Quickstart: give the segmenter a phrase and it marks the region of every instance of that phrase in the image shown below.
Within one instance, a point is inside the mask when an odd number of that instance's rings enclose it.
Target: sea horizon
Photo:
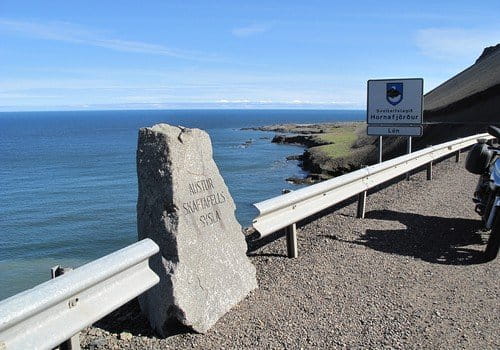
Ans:
[[[215,111],[213,110],[222,111],[362,111],[366,113],[366,108],[330,108],[304,107],[299,108],[290,106],[288,108],[284,107],[278,107],[274,108],[264,107],[261,108],[257,107],[223,107],[218,106],[214,107],[192,107],[188,108],[182,107],[156,108],[109,108],[98,109],[100,108],[92,109],[85,108],[79,109],[70,109],[74,107],[67,109],[50,109],[53,107],[47,107],[47,109],[39,108],[41,109],[11,110],[0,110],[0,114],[17,113],[37,113],[41,112],[43,113],[48,112],[52,113],[81,112],[122,112],[131,111],[140,112],[163,111],[199,111],[206,110]]]
[[[305,148],[300,146],[274,144],[270,141],[275,133],[255,130],[241,130],[241,128],[288,122],[293,123],[340,122],[364,120],[364,111],[337,110],[160,110],[137,111],[5,112],[0,114],[0,195],[3,200],[0,206],[2,240],[0,244],[0,278],[2,285],[0,300],[31,287],[48,279],[50,267],[57,265],[76,267],[131,244],[137,240],[136,217],[137,185],[135,155],[139,128],[162,122],[204,129],[211,136],[214,158],[236,204],[236,216],[243,228],[250,225],[257,212],[252,204],[281,194],[282,189],[295,189],[301,187],[284,181],[289,177],[303,177],[307,174],[298,165],[297,160],[287,160],[287,156],[301,154]]]

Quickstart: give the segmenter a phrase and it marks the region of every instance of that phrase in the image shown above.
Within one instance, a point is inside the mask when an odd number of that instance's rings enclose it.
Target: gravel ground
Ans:
[[[287,259],[284,237],[250,253],[252,262],[256,265],[260,288],[228,313],[205,335],[191,333],[181,330],[166,339],[159,339],[147,329],[145,318],[137,315],[138,308],[135,300],[97,325],[82,332],[82,347],[86,349],[222,349],[261,348],[282,349],[333,348],[360,349],[364,348],[413,349],[499,349],[500,259],[483,263],[481,256],[488,235],[480,230],[479,216],[474,213],[471,197],[477,178],[466,172],[462,163],[449,159],[434,166],[434,181],[426,181],[424,172],[413,175],[410,181],[399,181],[368,196],[366,219],[356,219],[356,203],[345,205],[298,228],[299,259]]]

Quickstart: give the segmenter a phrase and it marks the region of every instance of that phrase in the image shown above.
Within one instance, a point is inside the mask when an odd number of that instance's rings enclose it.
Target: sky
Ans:
[[[60,0],[40,1],[0,0],[0,111],[63,110],[209,108],[277,108],[366,109],[366,83],[368,79],[416,77],[424,78],[424,91],[429,91],[472,64],[484,48],[500,42],[500,1],[337,1],[259,1],[187,1],[127,1]]]

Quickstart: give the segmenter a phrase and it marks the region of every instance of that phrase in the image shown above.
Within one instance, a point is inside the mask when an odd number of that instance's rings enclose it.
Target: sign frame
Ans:
[[[423,135],[423,129],[422,125],[406,125],[384,124],[367,124],[367,135],[372,136],[399,136],[420,137]],[[389,128],[398,129],[403,129],[403,133],[397,132],[392,133],[388,131],[386,133],[380,132],[375,132],[371,133],[369,128],[376,128],[391,129]],[[404,132],[404,129],[412,129],[411,132],[418,129],[418,133],[412,133],[407,130],[409,132]]]
[[[410,126],[411,124],[418,125],[423,125],[424,98],[423,91],[423,78],[388,78],[386,79],[369,79],[367,82],[367,106],[366,121],[368,125],[389,124],[396,126]],[[421,93],[418,99],[420,103],[419,105],[420,109],[418,116],[420,120],[414,121],[404,122],[392,120],[389,120],[377,122],[370,121],[370,82],[385,82],[389,84],[391,83],[402,83],[404,87],[404,82],[414,82],[419,80],[420,84],[420,89]],[[389,105],[385,108],[391,109],[389,108],[397,109],[396,105],[392,104],[385,99],[384,100]]]

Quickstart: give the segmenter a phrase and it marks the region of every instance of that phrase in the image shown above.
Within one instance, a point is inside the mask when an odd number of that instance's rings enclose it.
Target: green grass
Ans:
[[[328,133],[322,134],[318,134],[314,136],[325,142],[330,142],[331,144],[320,146],[315,147],[311,148],[315,151],[318,151],[322,153],[326,156],[330,158],[336,158],[343,157],[349,155],[352,146],[358,137],[356,133],[356,126],[345,126],[347,127],[334,128],[330,129]]]

